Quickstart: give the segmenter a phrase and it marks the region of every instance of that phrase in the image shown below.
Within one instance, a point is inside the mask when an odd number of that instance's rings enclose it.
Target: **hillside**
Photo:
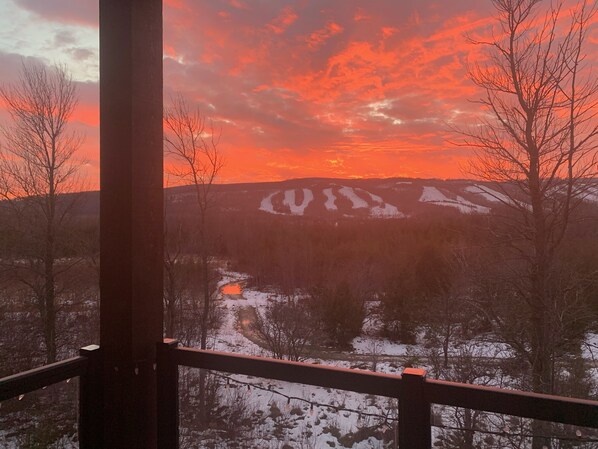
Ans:
[[[218,205],[224,210],[249,214],[258,213],[263,214],[331,219],[343,218],[403,218],[418,214],[450,209],[459,213],[470,214],[487,214],[505,198],[502,194],[481,183],[464,180],[434,180],[394,178],[390,179],[340,179],[308,178],[276,182],[220,185],[216,187]],[[178,187],[166,190],[166,199],[173,210],[192,201],[193,190],[189,187]]]
[[[498,188],[487,183],[468,180],[411,179],[401,178],[379,179],[353,179],[308,178],[270,182],[214,185],[215,205],[222,211],[250,215],[254,214],[305,217],[319,219],[360,218],[404,218],[416,215],[453,212],[463,214],[487,214],[506,203],[508,199]],[[165,188],[166,213],[178,213],[188,211],[193,205],[193,188],[188,186]],[[78,207],[78,213],[86,215],[96,215],[99,210],[99,192],[84,192]],[[587,196],[589,202],[598,204],[598,193]],[[520,204],[526,206],[523,199]]]

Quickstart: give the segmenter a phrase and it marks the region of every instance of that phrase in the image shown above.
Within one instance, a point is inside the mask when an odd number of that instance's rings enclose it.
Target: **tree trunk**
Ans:
[[[176,307],[177,303],[176,298],[176,282],[173,271],[175,270],[174,262],[170,265],[169,263],[165,268],[166,274],[165,305],[166,312],[165,323],[165,336],[168,338],[175,338],[176,326]]]
[[[533,220],[534,224],[534,235],[533,242],[534,252],[530,280],[530,307],[532,315],[531,324],[531,358],[532,390],[537,393],[552,393],[551,369],[550,330],[550,320],[548,308],[548,293],[547,289],[550,261],[545,217],[538,158],[538,151],[531,135],[532,130],[528,129],[528,143],[530,150],[530,171],[529,186]],[[535,420],[532,424],[532,449],[551,448],[550,438],[544,437],[550,434],[551,427],[549,423]]]
[[[45,317],[43,318],[44,336],[44,341],[46,348],[46,363],[54,363],[57,357],[56,338],[56,319],[55,296],[54,267],[54,261],[52,237],[49,236],[46,243],[46,251],[44,263],[44,305]]]
[[[463,449],[474,449],[474,424],[473,413],[471,409],[466,408],[464,410],[463,429],[464,427],[463,438]]]
[[[211,303],[211,297],[209,285],[209,279],[208,258],[204,249],[201,256],[201,263],[203,290],[203,305],[201,329],[200,346],[201,349],[207,349],[207,343],[208,327]]]
[[[209,276],[207,252],[205,248],[205,240],[202,228],[201,237],[201,275],[203,286],[203,304],[200,341],[200,349],[207,349],[208,321],[209,323],[210,302],[211,298],[209,286]],[[204,369],[200,369],[199,395],[200,409],[200,423],[202,427],[207,425],[209,420],[209,414],[207,409],[206,396],[206,389],[207,373]],[[201,225],[203,229],[204,224]]]

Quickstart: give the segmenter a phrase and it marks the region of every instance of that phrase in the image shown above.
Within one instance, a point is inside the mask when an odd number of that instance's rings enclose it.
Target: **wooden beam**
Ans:
[[[156,377],[154,369],[156,343],[162,340],[163,226],[162,87],[162,0],[100,0],[100,246],[101,256],[100,279],[100,345],[102,349],[104,393],[104,448],[156,448]]]

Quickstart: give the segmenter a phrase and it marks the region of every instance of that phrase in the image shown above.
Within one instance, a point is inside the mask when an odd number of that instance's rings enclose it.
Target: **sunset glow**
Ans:
[[[336,0],[318,1],[170,0],[164,1],[164,90],[166,103],[178,91],[198,106],[222,133],[220,147],[227,158],[219,182],[250,182],[302,177],[433,177],[450,178],[467,176],[462,169],[471,152],[450,145],[447,124],[470,122],[480,107],[469,101],[480,96],[467,77],[466,65],[481,61],[480,48],[467,42],[466,35],[476,36],[488,33],[492,22],[490,1],[458,0],[450,2],[435,0],[417,2]],[[98,186],[99,113],[98,108],[98,23],[97,0],[74,2],[63,0],[0,0],[0,53],[0,83],[15,81],[22,58],[37,58],[47,63],[67,63],[79,85],[79,103],[72,125],[87,137],[80,156],[85,160],[89,187]],[[589,62],[597,62],[598,32],[595,22],[589,33]],[[0,109],[0,121],[6,121],[6,113]]]

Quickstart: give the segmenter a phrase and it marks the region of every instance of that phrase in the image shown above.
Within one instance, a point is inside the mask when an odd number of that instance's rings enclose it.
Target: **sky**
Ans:
[[[481,110],[473,101],[482,95],[467,78],[467,66],[485,58],[478,47],[468,42],[466,36],[487,35],[493,22],[491,0],[164,0],[164,92],[166,105],[173,95],[182,94],[222,131],[219,147],[227,161],[220,174],[219,182],[254,182],[306,177],[378,177],[467,178],[464,168],[472,151],[451,144],[450,124],[470,123]],[[47,64],[66,64],[77,83],[79,103],[70,126],[86,137],[80,153],[89,188],[97,188],[99,177],[98,0],[0,0],[0,84],[16,81],[22,62],[32,58]],[[598,60],[598,28],[595,23],[587,37],[592,61]],[[7,115],[0,104],[0,122],[6,123]],[[166,184],[177,182],[166,176]]]

